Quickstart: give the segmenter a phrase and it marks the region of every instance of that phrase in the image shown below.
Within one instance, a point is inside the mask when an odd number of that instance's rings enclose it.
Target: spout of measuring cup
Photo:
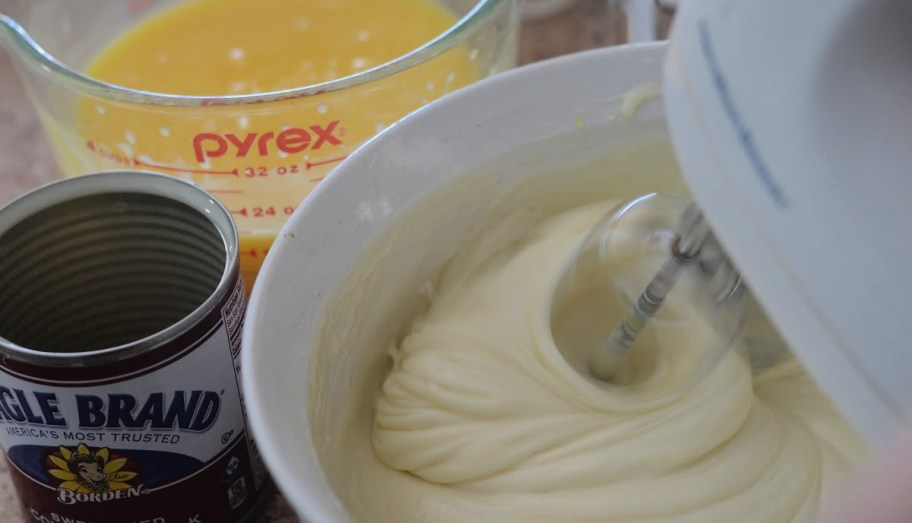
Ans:
[[[43,57],[45,54],[28,33],[16,20],[18,16],[18,12],[16,8],[17,3],[13,2],[11,5],[3,4],[0,9],[0,48],[4,49],[12,58],[19,58],[26,57],[30,55],[39,55]]]
[[[53,56],[35,38],[41,39],[40,27],[46,27],[49,33],[57,30],[58,26],[46,23],[46,20],[61,21],[62,26],[68,24],[67,12],[57,12],[58,3],[46,1],[24,0],[2,0],[0,4],[0,47],[19,65],[31,66],[43,74],[51,74],[55,76],[71,72]]]
[[[0,11],[0,47],[9,50],[13,44],[12,45],[13,39],[16,35],[24,32],[19,24],[8,15]]]

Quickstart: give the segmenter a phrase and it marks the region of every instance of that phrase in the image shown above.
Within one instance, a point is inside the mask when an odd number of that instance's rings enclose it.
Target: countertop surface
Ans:
[[[0,52],[0,204],[5,203],[27,190],[56,178],[57,174],[50,149],[35,115],[6,55]],[[524,22],[521,35],[521,62],[526,63],[586,49],[622,43],[623,35],[618,34],[618,29],[623,27],[622,16],[604,0],[579,0],[567,9],[546,18]],[[18,500],[7,470],[6,459],[0,459],[0,522],[7,523],[33,521],[31,517],[25,518],[20,510]],[[271,499],[262,522],[290,523],[298,521],[284,498],[278,494]]]

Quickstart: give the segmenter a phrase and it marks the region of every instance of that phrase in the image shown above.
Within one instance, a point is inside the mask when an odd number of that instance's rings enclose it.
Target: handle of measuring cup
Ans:
[[[637,43],[650,42],[667,38],[667,31],[671,19],[678,5],[680,0],[606,0],[613,7],[619,7],[624,14],[627,28],[627,43]]]

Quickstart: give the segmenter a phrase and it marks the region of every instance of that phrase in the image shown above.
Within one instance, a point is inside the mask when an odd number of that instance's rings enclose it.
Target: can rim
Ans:
[[[130,171],[120,170],[95,173],[51,182],[30,191],[0,208],[0,236],[28,217],[51,206],[84,196],[115,193],[138,193],[163,197],[186,204],[208,219],[219,232],[225,248],[224,269],[216,287],[206,299],[191,312],[172,325],[142,338],[124,344],[90,351],[70,352],[50,352],[27,348],[0,336],[0,358],[27,363],[60,367],[96,366],[128,359],[152,350],[192,328],[217,306],[221,299],[234,289],[239,279],[238,229],[228,209],[217,199],[195,183],[166,175],[147,171]]]

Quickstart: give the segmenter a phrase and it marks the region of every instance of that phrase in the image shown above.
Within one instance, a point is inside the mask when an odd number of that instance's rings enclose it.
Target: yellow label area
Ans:
[[[405,72],[357,87],[279,102],[232,106],[216,103],[201,107],[162,107],[87,98],[79,104],[76,133],[55,133],[53,121],[48,126],[66,175],[73,175],[95,170],[123,168],[159,171],[196,181],[224,202],[233,213],[241,232],[241,261],[246,281],[250,286],[276,234],[300,202],[326,174],[360,144],[396,120],[436,98],[478,79],[477,51],[460,46]],[[300,87],[348,76],[386,63],[436,38],[456,22],[454,15],[432,0],[192,0],[148,18],[99,53],[86,69],[86,74],[102,81],[139,90],[180,95],[216,96],[250,94]]]

